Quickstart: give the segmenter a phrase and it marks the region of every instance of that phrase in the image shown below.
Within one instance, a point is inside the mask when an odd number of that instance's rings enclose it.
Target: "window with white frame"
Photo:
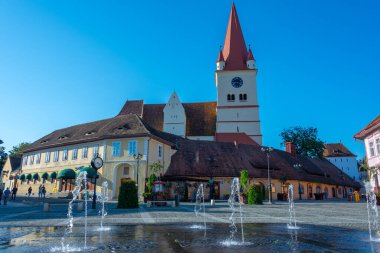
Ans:
[[[112,142],[112,156],[117,157],[121,156],[120,155],[120,147],[121,143],[118,141],[114,142]]]
[[[64,161],[68,160],[68,150],[66,149],[63,150],[62,161]]]
[[[88,146],[83,146],[82,151],[82,158],[88,158]]]
[[[374,144],[375,143],[371,142],[369,144],[369,149],[370,157],[373,157],[375,154]]]
[[[73,148],[72,151],[72,160],[76,160],[78,157],[78,148]]]
[[[41,153],[38,153],[36,159],[36,164],[40,164],[41,158]]]
[[[93,153],[93,157],[97,156],[99,152],[99,144],[95,144],[93,147],[93,152],[92,155]]]
[[[45,155],[45,162],[48,163],[50,162],[50,158],[51,152],[49,151],[47,151]]]
[[[380,138],[376,139],[376,142],[377,154],[380,155]]]
[[[34,164],[34,155],[31,155],[30,158],[29,163],[30,165]]]
[[[137,141],[128,141],[128,155],[131,156],[136,155],[137,153]]]
[[[57,150],[55,151],[54,152],[54,156],[53,160],[54,162],[58,162],[59,158],[59,151]]]
[[[148,150],[148,139],[145,139],[144,142],[144,146],[143,155],[146,156],[147,156]]]
[[[27,165],[28,157],[26,154],[23,158],[23,165]]]
[[[163,148],[162,144],[158,144],[158,159],[162,159],[163,153]]]

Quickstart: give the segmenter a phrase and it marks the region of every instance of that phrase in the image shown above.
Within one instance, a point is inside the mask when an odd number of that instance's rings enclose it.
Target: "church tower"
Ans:
[[[232,134],[239,135],[246,134],[253,140],[262,146],[262,139],[259,116],[259,108],[257,96],[257,87],[256,82],[257,70],[255,66],[255,60],[252,53],[251,48],[247,49],[236,10],[235,5],[232,4],[223,50],[220,50],[216,64],[216,70],[215,74],[217,91],[217,113],[216,136]]]

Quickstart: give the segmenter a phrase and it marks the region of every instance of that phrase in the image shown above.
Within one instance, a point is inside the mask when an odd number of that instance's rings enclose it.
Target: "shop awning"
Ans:
[[[57,173],[56,172],[52,172],[50,175],[51,180],[52,179],[56,179],[57,177]]]
[[[42,178],[46,180],[48,177],[49,176],[47,172],[45,172],[41,175],[41,179]]]
[[[97,173],[96,170],[90,167],[85,167],[81,169],[80,170],[77,174],[78,175],[82,172],[87,172],[87,178],[95,178]]]
[[[67,168],[62,170],[58,173],[58,174],[57,178],[59,179],[63,178],[64,179],[74,179],[76,178],[76,174],[74,170]]]
[[[33,174],[33,177],[31,177],[35,180],[38,180],[39,178],[39,177],[38,173]]]
[[[26,177],[25,174],[22,174],[19,179],[22,181],[25,181]]]
[[[31,180],[32,179],[32,175],[31,174],[27,174],[26,177],[27,180]]]

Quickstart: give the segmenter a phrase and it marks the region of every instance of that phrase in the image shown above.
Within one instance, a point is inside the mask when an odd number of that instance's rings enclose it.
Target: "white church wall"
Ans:
[[[166,132],[178,135],[184,137],[186,133],[186,116],[184,108],[177,95],[176,92],[173,92],[168,102],[165,106],[163,110],[164,112],[164,119],[163,130]]]

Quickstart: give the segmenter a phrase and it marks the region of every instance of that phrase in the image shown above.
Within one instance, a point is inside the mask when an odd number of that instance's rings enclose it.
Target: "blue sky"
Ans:
[[[223,43],[231,5],[230,1],[33,1],[0,1],[0,107],[2,111],[0,121],[0,136],[7,150],[22,141],[33,141],[57,129],[77,124],[111,117],[118,113],[126,99],[144,99],[146,103],[165,103],[175,88],[182,102],[214,101],[216,97],[214,77],[215,65],[219,47]],[[380,3],[376,1],[297,1],[293,0],[253,1],[235,0],[236,6],[247,45],[251,44],[258,68],[258,92],[264,144],[280,148],[280,132],[288,126],[317,126],[321,140],[328,142],[342,142],[361,157],[364,153],[363,144],[353,141],[353,135],[379,114],[378,102],[380,91],[379,65],[380,25]]]

